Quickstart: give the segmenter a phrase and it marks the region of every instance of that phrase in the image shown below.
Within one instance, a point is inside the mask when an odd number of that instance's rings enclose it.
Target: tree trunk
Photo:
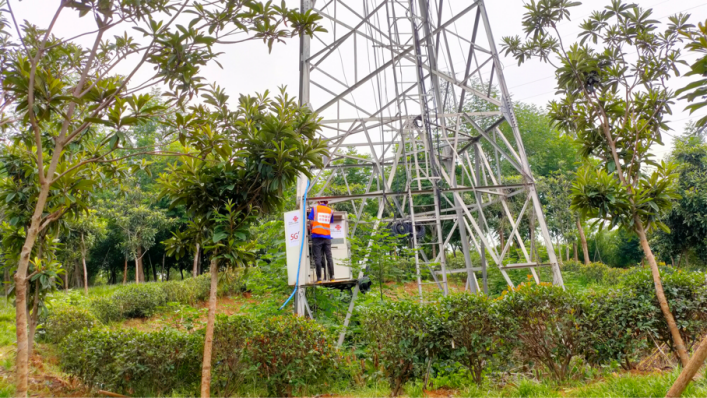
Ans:
[[[586,265],[590,264],[590,261],[588,245],[585,233],[583,228],[579,219],[577,219],[576,222],[582,248],[582,249],[584,256],[584,264]]]
[[[139,267],[138,265],[139,263],[137,255],[134,257],[135,269],[135,283],[138,284],[139,284],[140,279],[139,277],[139,273],[138,271]]]
[[[28,350],[28,335],[27,326],[28,326],[26,302],[27,288],[26,278],[27,274],[25,266],[24,276],[20,270],[15,274],[16,316],[16,330],[17,344],[16,367],[16,382],[15,395],[18,397],[26,397],[28,388],[29,363]],[[32,241],[30,245],[30,249],[34,242]],[[27,248],[27,239],[25,245]]]
[[[87,297],[89,296],[88,287],[87,268],[85,258],[85,253],[86,249],[85,248],[84,235],[82,232],[81,236],[81,240],[82,246],[81,251],[83,267],[83,274],[84,288],[85,294]]]
[[[149,253],[148,254],[148,259],[151,269],[152,267],[153,281],[156,282],[157,282],[157,272],[156,267],[151,261],[151,257]]]
[[[504,233],[502,225],[499,229],[500,245],[500,249],[502,250],[505,246],[505,240]]]
[[[30,317],[29,327],[28,342],[28,358],[31,358],[33,351],[33,347],[34,339],[38,322],[39,298],[39,280],[35,280],[35,288],[33,301],[32,310]]]
[[[685,345],[670,309],[664,293],[659,271],[656,261],[648,242],[642,222],[638,216],[634,216],[634,222],[641,245],[650,267],[653,278],[657,298],[661,309],[668,325],[677,354],[683,367],[687,367],[689,359]]]
[[[202,258],[203,250],[201,247],[198,252],[199,255],[198,260],[198,275],[205,273],[205,272],[202,266]]]
[[[124,269],[123,280],[123,284],[124,286],[127,282],[128,268],[128,258],[126,254],[125,258]]]
[[[557,259],[560,266],[564,265],[563,263],[562,252],[562,248],[558,239],[556,246],[556,247],[558,251]]]
[[[702,365],[707,357],[707,336],[705,336],[697,349],[688,363],[684,368],[677,379],[666,394],[666,397],[675,398],[680,397]]]
[[[576,241],[573,241],[573,260],[576,262],[578,262],[578,258],[577,243]]]
[[[4,270],[4,282],[6,282],[4,285],[4,291],[6,302],[8,301],[9,292],[10,288],[10,281],[11,281],[9,272],[9,268],[6,267]]]
[[[197,277],[198,275],[198,263],[200,247],[199,243],[196,243],[196,247],[193,264],[193,277]]]
[[[680,254],[680,255],[678,263],[677,268],[680,268],[682,262],[685,255],[685,253],[686,249],[683,249]]]
[[[216,257],[211,259],[210,266],[210,293],[208,307],[208,312],[207,325],[205,334],[204,355],[202,365],[201,398],[208,398],[210,395],[212,351],[215,317],[217,305],[218,271],[218,265]]]
[[[181,280],[185,280],[184,279],[183,269],[181,267],[180,270]]]
[[[162,278],[163,276],[163,282],[165,279],[165,268],[164,270],[165,264],[165,253],[163,253],[162,265],[161,270]]]
[[[566,261],[569,261],[570,259],[570,249],[569,245],[570,244],[566,245],[565,249],[566,255]]]
[[[540,263],[539,255],[537,255],[537,251],[535,245],[535,213],[533,208],[531,206],[529,217],[529,228],[530,250],[530,256],[531,262],[536,261],[534,262]]]
[[[136,283],[140,283],[145,281],[143,266],[142,259],[142,247],[138,245],[136,259],[135,258],[136,263]]]

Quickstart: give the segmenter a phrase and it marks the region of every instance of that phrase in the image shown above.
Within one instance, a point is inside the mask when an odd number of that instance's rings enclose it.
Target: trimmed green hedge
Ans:
[[[120,288],[109,297],[94,298],[90,302],[90,309],[98,319],[105,323],[131,318],[142,318],[149,317],[155,314],[159,308],[170,302],[175,302],[183,304],[194,304],[208,299],[210,287],[210,276],[207,274],[192,278],[181,281],[155,282],[128,285]],[[230,292],[234,288],[228,287],[225,291]]]
[[[362,363],[344,361],[332,345],[333,340],[323,327],[310,320],[289,316],[260,319],[244,316],[219,317],[216,324],[213,356],[212,393],[219,396],[237,395],[245,385],[271,395],[291,395],[307,386],[308,393],[323,383],[337,378],[352,383],[356,376],[347,368],[354,366],[370,373],[365,378],[385,377],[394,395],[399,394],[407,382],[423,376],[438,363],[443,367],[469,370],[469,378],[480,384],[489,369],[502,370],[524,365],[541,366],[557,379],[567,378],[578,357],[590,365],[618,364],[630,370],[644,351],[654,346],[653,341],[672,343],[655,295],[650,271],[643,268],[621,273],[619,286],[579,293],[544,284],[525,283],[493,299],[482,295],[456,294],[432,304],[420,304],[412,300],[388,301],[360,307],[356,314],[357,324],[351,331],[350,340],[361,344],[356,352]],[[61,366],[67,373],[77,376],[90,385],[99,385],[116,392],[131,394],[194,394],[198,387],[203,346],[203,330],[192,333],[165,330],[154,333],[107,331],[86,324],[92,319],[85,311],[75,311],[64,320],[58,312],[51,322],[52,336],[68,335],[60,345]],[[703,274],[662,269],[662,279],[667,298],[681,332],[688,345],[707,331],[707,286]],[[178,290],[168,293],[157,284],[150,287],[137,286],[117,292],[108,300],[93,300],[92,309],[102,319],[114,319],[127,316],[145,316],[157,307],[144,301],[153,296],[158,300],[190,300],[206,291],[196,277],[189,292],[177,298]],[[588,275],[613,275],[593,266],[584,268]]]
[[[72,334],[61,343],[59,351],[60,365],[63,371],[79,378],[89,386],[99,386],[104,389],[120,393],[140,396],[163,395],[175,390],[190,392],[196,394],[201,374],[201,359],[203,355],[203,336],[199,334],[192,334],[166,329],[160,331],[147,333],[135,330],[84,330]]]
[[[50,312],[44,322],[44,327],[40,329],[42,338],[49,343],[58,343],[71,333],[75,331],[79,331],[85,329],[91,329],[98,326],[102,323],[88,310],[79,307],[65,306]]]
[[[526,283],[503,293],[501,297],[494,299],[466,294],[453,295],[436,304],[421,305],[412,301],[380,303],[360,310],[359,319],[361,323],[359,339],[374,368],[380,368],[389,380],[394,394],[398,394],[400,385],[422,374],[421,369],[429,361],[457,362],[468,369],[473,379],[478,383],[494,358],[499,357],[499,366],[542,364],[554,378],[563,379],[568,378],[575,358],[583,358],[591,365],[615,363],[631,370],[642,351],[653,346],[654,340],[672,345],[671,337],[656,298],[649,269],[623,273],[619,288],[573,292],[551,285]],[[707,285],[702,273],[671,272],[663,270],[663,283],[667,298],[683,338],[689,345],[707,331]],[[434,345],[441,341],[447,344]]]
[[[331,372],[335,372],[339,362],[339,355],[333,344],[333,338],[316,322],[292,315],[276,317],[258,321],[246,316],[236,315],[230,317],[220,316],[215,326],[212,361],[212,392],[214,396],[230,396],[236,394],[246,378],[254,379],[257,386],[274,396],[290,395],[303,387],[320,385]],[[60,365],[63,371],[80,379],[89,386],[136,396],[162,396],[174,391],[190,396],[197,395],[201,378],[204,338],[203,330],[191,333],[169,329],[153,332],[143,332],[136,330],[110,330],[93,328],[76,331],[65,338],[59,346]]]

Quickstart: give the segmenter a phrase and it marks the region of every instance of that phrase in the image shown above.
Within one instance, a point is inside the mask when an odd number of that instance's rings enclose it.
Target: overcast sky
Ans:
[[[239,93],[250,93],[274,90],[281,85],[287,85],[291,94],[297,94],[298,76],[298,40],[294,39],[283,45],[277,45],[269,55],[267,48],[259,42],[247,43],[228,47],[219,59],[224,69],[213,66],[207,69],[207,78],[211,81],[216,81],[235,99]],[[552,66],[538,62],[530,62],[518,67],[513,58],[501,58],[504,65],[504,75],[515,102],[533,103],[543,107],[554,97],[554,83]],[[523,35],[521,22],[524,11],[522,0],[485,0],[496,43],[504,36]],[[652,8],[654,17],[665,23],[670,15],[681,12],[690,13],[692,24],[707,21],[707,2],[703,0],[636,0],[643,8]],[[10,0],[17,17],[21,21],[26,19],[41,27],[46,27],[54,13],[59,2],[46,0]],[[594,10],[607,5],[609,1],[592,0],[572,9],[572,21],[561,24],[559,29],[565,39],[575,38],[579,30],[576,25]],[[72,10],[64,15],[55,29],[57,36],[69,37],[93,28],[93,23],[87,18],[79,19]],[[683,111],[685,104],[679,101],[673,108],[671,135],[678,135],[691,118],[689,114]],[[670,148],[672,137],[666,136],[666,147],[654,149],[657,155],[662,155]],[[450,0],[457,10],[469,4],[471,0]],[[287,0],[289,7],[299,7],[299,1]],[[675,88],[682,86],[687,80],[675,81]],[[706,114],[706,110],[691,117],[695,119]],[[693,54],[685,58],[690,62],[698,57]],[[91,41],[91,37],[83,37],[85,45]]]

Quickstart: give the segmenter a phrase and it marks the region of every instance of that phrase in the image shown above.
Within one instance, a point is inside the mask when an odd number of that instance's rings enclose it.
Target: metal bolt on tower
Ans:
[[[332,203],[348,202],[359,218],[366,204],[374,201],[379,204],[374,229],[394,219],[410,222],[412,232],[420,299],[423,293],[422,270],[429,270],[435,284],[447,294],[449,290],[447,275],[465,272],[469,291],[486,291],[487,266],[497,267],[510,287],[515,285],[507,271],[527,267],[536,282],[540,282],[536,267],[551,267],[553,284],[562,285],[563,281],[540,204],[483,1],[411,0],[302,0],[302,11],[313,9],[322,16],[327,33],[300,39],[300,100],[324,118],[321,136],[327,140],[331,155],[322,170],[315,170],[307,201],[325,197]],[[444,252],[453,236],[460,237],[464,267],[451,268]],[[351,168],[365,169],[370,179],[364,188],[349,187],[345,172]],[[344,194],[333,192],[330,183],[342,178],[347,186]],[[537,253],[536,242],[546,246],[547,258],[543,263]],[[298,185],[298,199],[301,206],[304,185],[301,181]],[[426,239],[419,239],[416,231],[422,231],[425,225]],[[358,291],[354,289],[351,310]],[[477,272],[481,274],[482,284],[477,280]]]

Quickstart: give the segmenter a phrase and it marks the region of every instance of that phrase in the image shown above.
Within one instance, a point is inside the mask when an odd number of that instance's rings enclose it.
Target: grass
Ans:
[[[2,299],[0,299],[0,347],[8,346],[14,344],[16,340],[15,315],[15,308],[11,301]]]
[[[632,374],[612,375],[605,380],[567,392],[567,397],[663,397],[679,374],[679,369],[668,373],[656,373],[641,375]],[[690,384],[682,397],[703,397],[707,396],[707,381],[703,378],[698,381]]]
[[[487,381],[481,386],[471,383],[455,389],[451,395],[458,397],[496,397],[500,398],[511,397],[531,398],[550,397],[575,397],[579,398],[604,397],[610,398],[629,397],[663,397],[679,374],[679,369],[674,371],[662,373],[658,372],[645,374],[627,373],[620,374],[614,373],[593,381],[584,381],[583,386],[575,388],[568,387],[578,383],[569,382],[558,384],[552,381],[542,382],[534,379],[522,378],[509,383],[504,386],[494,386]],[[686,397],[707,397],[707,382],[706,378],[701,379],[691,384],[682,396]],[[425,394],[420,383],[412,382],[406,386],[405,395],[411,397],[438,396],[439,394]],[[372,392],[372,395],[381,395]]]

